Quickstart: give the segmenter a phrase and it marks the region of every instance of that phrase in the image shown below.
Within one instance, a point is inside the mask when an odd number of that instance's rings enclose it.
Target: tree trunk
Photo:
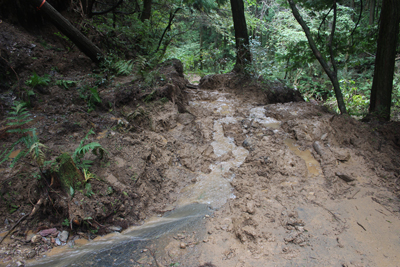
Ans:
[[[393,85],[393,80],[395,64],[396,49],[399,36],[400,10],[400,4],[399,0],[383,0],[381,13],[379,34],[378,39],[373,82],[372,86],[369,112],[374,116],[381,120],[390,121],[390,116],[391,100]]]
[[[370,0],[369,13],[369,25],[373,25],[374,24],[375,12],[375,0]]]
[[[249,43],[249,39],[244,12],[244,7],[243,0],[230,0],[231,4],[232,14],[234,25],[235,34],[236,50],[237,50],[236,63],[234,67],[234,71],[239,72],[243,71],[245,65],[251,64],[251,56]]]
[[[141,16],[141,18],[140,18],[142,22],[143,22],[148,19],[150,19],[151,15],[152,0],[144,0],[143,3],[143,8]]]
[[[92,11],[93,1],[91,0],[82,0],[81,3],[82,1],[82,6],[84,14],[86,14],[87,17],[90,18],[92,17]]]
[[[31,3],[47,16],[57,28],[69,38],[76,46],[94,62],[99,63],[103,55],[100,49],[96,46],[85,36],[78,30],[67,20],[47,2],[43,2],[42,0],[31,0]]]
[[[330,52],[331,61],[333,68],[333,70],[330,68],[318,49],[313,38],[312,37],[309,28],[302,18],[296,6],[292,0],[288,0],[290,6],[292,10],[294,16],[303,29],[306,35],[309,44],[312,50],[314,55],[317,59],[330,79],[333,86],[339,109],[342,115],[347,113],[343,97],[338,80],[337,75],[336,63],[334,58],[333,49],[333,41],[336,24],[336,0],[334,0],[334,7],[333,5],[334,13],[334,19],[331,34],[329,38],[329,44],[328,44]]]

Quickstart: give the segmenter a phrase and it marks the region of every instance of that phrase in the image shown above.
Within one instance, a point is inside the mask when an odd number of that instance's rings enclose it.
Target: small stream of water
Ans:
[[[238,123],[245,118],[235,117],[235,113],[239,110],[250,112],[249,119],[267,127],[275,129],[280,126],[280,122],[265,116],[264,107],[241,106],[234,99],[225,97],[229,94],[213,91],[206,91],[198,90],[190,104],[193,107],[201,107],[212,112],[216,117],[213,121],[213,140],[211,144],[214,154],[219,157],[229,154],[226,160],[210,164],[211,173],[207,174],[201,172],[197,173],[197,182],[186,187],[182,191],[173,211],[168,213],[163,216],[147,220],[144,225],[132,227],[120,234],[116,233],[100,238],[78,248],[68,248],[58,255],[47,258],[39,262],[32,262],[27,266],[127,266],[138,260],[143,255],[139,252],[156,240],[159,245],[166,240],[166,237],[185,229],[189,231],[198,228],[202,218],[207,214],[211,214],[212,209],[217,209],[223,206],[229,198],[235,198],[230,184],[236,175],[229,169],[240,167],[250,152],[243,147],[235,145],[235,139],[224,136],[223,124]],[[196,229],[199,234],[202,230]]]

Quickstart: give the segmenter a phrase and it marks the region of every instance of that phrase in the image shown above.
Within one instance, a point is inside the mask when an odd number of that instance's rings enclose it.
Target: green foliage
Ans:
[[[66,80],[58,80],[56,81],[56,85],[57,85],[65,89],[69,89],[71,87],[76,86],[77,82],[76,81]]]
[[[86,196],[91,197],[94,193],[92,190],[91,184],[90,183],[86,183],[85,186],[85,192],[86,190],[85,194]]]
[[[46,74],[42,77],[38,76],[35,71],[32,75],[25,83],[25,84],[33,88],[39,85],[43,86],[47,86],[50,82],[51,80],[49,75],[47,74]]]
[[[114,64],[114,68],[116,71],[117,75],[128,75],[132,72],[134,65],[134,61],[132,60],[119,60]]]
[[[87,85],[83,86],[78,89],[79,95],[87,104],[88,108],[88,112],[90,112],[94,110],[96,105],[97,104],[102,102],[98,92],[97,90],[97,86],[91,87]]]
[[[104,155],[104,153],[109,153],[97,142],[92,142],[85,145],[85,141],[87,141],[90,134],[94,134],[94,131],[91,129],[87,134],[81,141],[79,146],[78,147],[74,152],[72,156],[72,158],[77,167],[82,169],[86,169],[90,168],[93,161],[87,160],[83,160],[83,156],[90,151],[95,155],[102,159]],[[90,178],[85,179],[89,181]]]
[[[5,150],[0,156],[0,164],[9,159],[10,155],[19,144],[24,146],[14,158],[11,163],[10,167],[12,168],[20,159],[25,157],[30,154],[32,158],[38,165],[38,166],[42,166],[45,158],[45,155],[42,149],[47,147],[40,142],[36,133],[36,128],[24,128],[23,126],[30,122],[33,119],[29,119],[30,115],[22,103],[16,102],[12,108],[14,110],[10,112],[11,117],[6,118],[12,122],[6,124],[15,128],[6,131],[10,133],[15,133],[20,135],[24,135],[11,145],[11,147]]]
[[[62,226],[70,227],[68,226],[70,226],[70,222],[68,218],[65,218],[63,222],[62,221]]]

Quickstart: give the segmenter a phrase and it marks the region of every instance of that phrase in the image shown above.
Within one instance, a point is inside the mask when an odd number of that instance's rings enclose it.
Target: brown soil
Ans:
[[[248,152],[243,164],[223,172],[225,178],[232,177],[233,197],[223,200],[206,224],[208,237],[182,249],[182,240],[171,239],[161,255],[170,255],[157,261],[167,265],[178,263],[182,266],[196,266],[210,262],[217,266],[399,266],[400,232],[399,207],[400,125],[397,121],[384,124],[359,122],[350,117],[333,114],[323,107],[303,102],[297,92],[276,84],[264,83],[233,75],[216,75],[203,77],[198,89],[184,78],[181,62],[174,60],[158,65],[151,82],[139,78],[134,84],[131,77],[106,77],[92,74],[89,68],[95,68],[87,58],[73,48],[68,54],[58,40],[41,40],[4,22],[0,24],[1,36],[2,65],[8,70],[7,83],[2,85],[0,93],[1,114],[0,141],[3,148],[9,146],[21,136],[7,133],[6,118],[17,92],[24,92],[24,82],[34,70],[40,75],[51,74],[52,80],[78,80],[77,86],[65,89],[55,85],[34,89],[36,96],[19,95],[31,101],[32,127],[36,128],[41,142],[47,146],[46,160],[53,160],[64,152],[72,153],[91,128],[96,134],[89,136],[89,142],[98,142],[109,152],[104,160],[88,154],[86,158],[95,161],[90,171],[99,179],[90,179],[93,195],[84,190],[77,190],[72,198],[59,187],[47,185],[52,181],[38,175],[40,170],[28,156],[11,169],[9,160],[0,166],[1,186],[0,225],[3,237],[16,223],[15,228],[1,245],[0,266],[19,266],[31,258],[37,258],[57,246],[55,237],[31,242],[33,234],[46,229],[68,230],[70,242],[82,238],[90,239],[113,231],[117,225],[122,228],[141,223],[151,216],[163,214],[177,205],[192,201],[187,192],[207,174],[211,173],[210,165],[237,157],[232,152],[219,155],[213,150],[215,120],[232,116],[234,121],[221,123],[224,137],[229,137],[237,147],[244,147]],[[88,113],[88,103],[79,96],[79,87],[98,85],[102,102]],[[275,121],[266,126],[251,114],[253,107]],[[37,202],[44,194],[47,198],[34,216],[17,223],[19,219],[30,213]],[[221,95],[231,104],[223,107],[217,103]],[[19,84],[10,91],[10,84],[16,81],[14,71],[18,74]],[[66,220],[72,223],[69,227],[63,224]]]

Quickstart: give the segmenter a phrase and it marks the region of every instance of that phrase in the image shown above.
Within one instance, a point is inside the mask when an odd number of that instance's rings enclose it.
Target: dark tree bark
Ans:
[[[389,121],[390,119],[391,100],[393,85],[393,80],[395,63],[396,49],[399,36],[400,10],[400,4],[399,0],[383,0],[381,12],[380,25],[377,47],[374,75],[371,93],[369,113],[381,120]]]
[[[369,13],[369,25],[373,25],[374,24],[375,14],[375,0],[370,0]]]
[[[309,44],[312,50],[314,55],[317,59],[323,68],[325,72],[328,76],[333,86],[339,109],[342,115],[347,113],[343,97],[338,80],[337,76],[337,72],[336,63],[334,57],[333,48],[334,36],[336,25],[337,9],[337,5],[336,0],[333,1],[334,19],[328,45],[330,53],[330,58],[333,69],[330,68],[318,49],[312,36],[309,28],[302,18],[293,0],[288,0],[290,6],[292,10],[293,14],[295,18],[301,26],[306,35]]]
[[[246,23],[244,12],[244,7],[243,0],[230,0],[231,4],[232,14],[234,24],[235,36],[236,47],[237,51],[236,62],[234,69],[235,72],[240,72],[244,70],[244,66],[251,63],[251,56],[248,33]]]
[[[84,14],[86,14],[87,17],[91,18],[92,16],[92,10],[93,4],[93,0],[82,0],[81,3],[82,1],[82,6]]]
[[[144,0],[143,3],[143,8],[141,16],[141,18],[140,18],[142,22],[143,22],[148,19],[150,19],[151,15],[152,0]]]
[[[67,20],[56,10],[47,2],[43,2],[42,0],[31,0],[31,4],[37,8],[48,17],[53,24],[73,42],[76,46],[94,62],[98,63],[103,56],[101,50],[96,46],[85,36],[78,30]]]

